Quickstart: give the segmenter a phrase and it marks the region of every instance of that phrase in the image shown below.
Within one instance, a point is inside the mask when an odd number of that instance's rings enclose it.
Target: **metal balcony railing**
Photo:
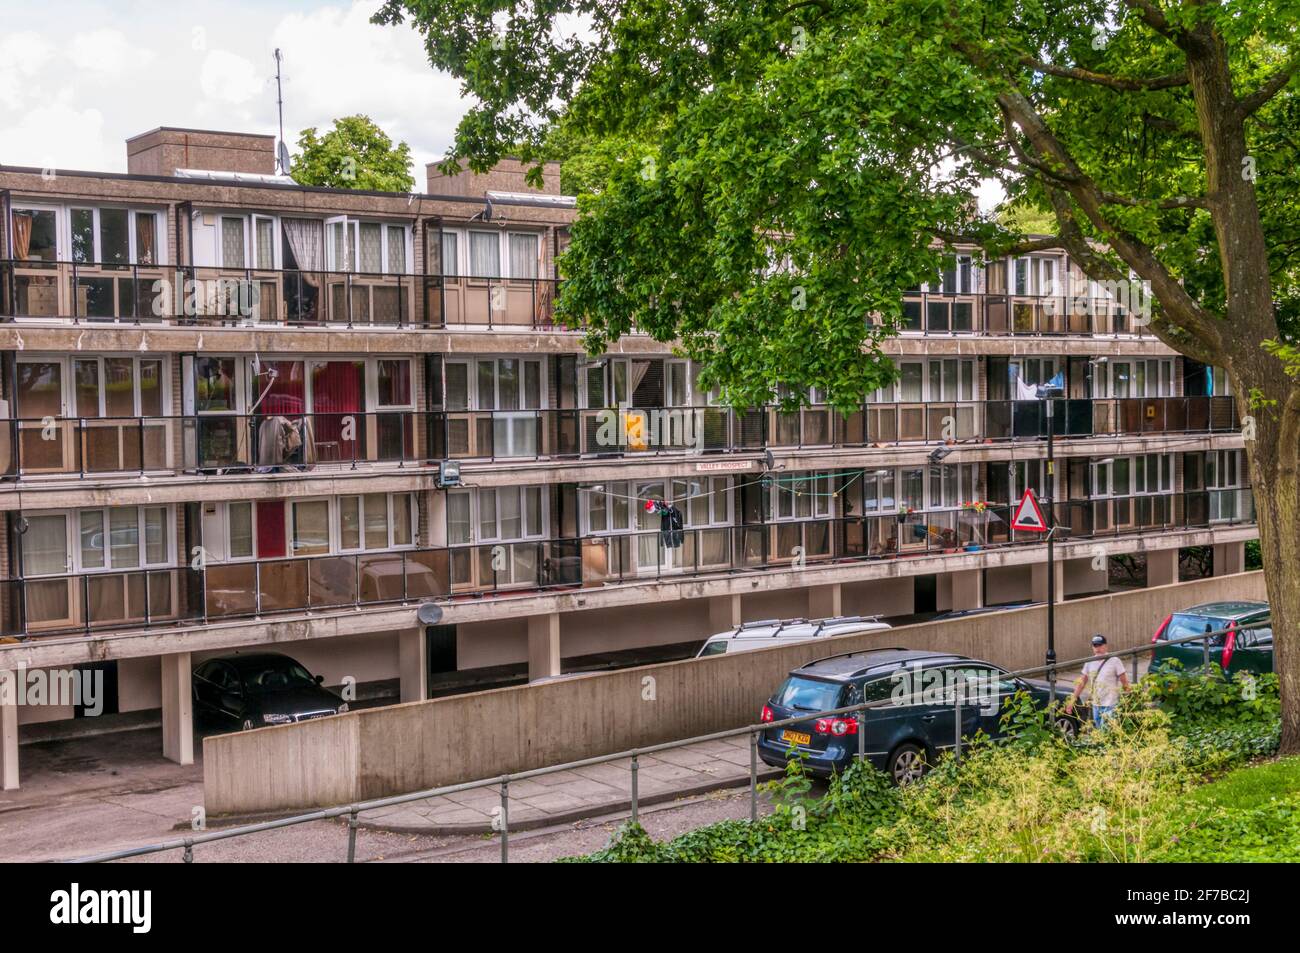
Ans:
[[[37,479],[55,475],[165,474],[223,472],[247,473],[385,464],[427,466],[444,459],[509,460],[760,451],[764,449],[827,449],[975,441],[997,443],[1046,437],[1048,418],[1042,401],[965,401],[961,402],[868,403],[846,416],[822,405],[786,412],[773,407],[741,411],[709,406],[657,408],[424,411],[400,410],[261,415],[211,413],[186,416],[93,417],[16,417],[0,425],[0,477]],[[1238,430],[1233,397],[1199,397],[1056,400],[1054,426],[1057,437],[1135,436],[1168,433],[1229,433]]]
[[[220,326],[360,327],[441,328],[450,326],[555,330],[554,305],[559,283],[552,279],[444,276],[323,270],[178,266],[27,260],[0,260],[0,320],[51,318],[73,321]]]
[[[279,613],[335,610],[500,593],[583,587],[663,579],[999,549],[1041,544],[1041,535],[1010,530],[1011,505],[993,505],[982,511],[959,507],[917,512],[870,512],[865,515],[743,525],[687,527],[675,533],[651,530],[579,537],[474,543],[445,547],[202,564],[180,567],[21,578],[0,582],[0,634],[18,636],[60,635],[257,617]],[[1127,535],[1254,523],[1255,513],[1250,487],[1063,501],[1051,506],[1060,540],[1101,539]]]
[[[1084,297],[1061,294],[1045,295],[1022,295],[988,292],[968,293],[914,292],[903,294],[902,331],[932,335],[1022,335],[1153,336],[1148,328],[1148,319],[1125,308],[1122,303],[1108,297]]]

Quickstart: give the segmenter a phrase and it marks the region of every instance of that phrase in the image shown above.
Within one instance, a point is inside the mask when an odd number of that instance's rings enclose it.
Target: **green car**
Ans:
[[[1273,671],[1273,633],[1269,624],[1270,613],[1268,603],[1253,601],[1238,601],[1202,604],[1167,616],[1151,640],[1156,645],[1151,667],[1157,669],[1176,659],[1185,670],[1202,669],[1206,658],[1229,674],[1240,672],[1268,673]],[[1220,633],[1209,637],[1208,651],[1203,638],[1170,646],[1169,641],[1209,632]],[[1258,623],[1265,623],[1252,628],[1245,627]]]

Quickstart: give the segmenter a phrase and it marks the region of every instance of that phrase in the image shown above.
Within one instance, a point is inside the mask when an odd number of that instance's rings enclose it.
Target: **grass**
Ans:
[[[1245,809],[1261,806],[1276,798],[1283,798],[1300,794],[1300,756],[1235,769],[1218,780],[1195,789],[1189,799],[1207,806],[1221,806],[1226,808]]]

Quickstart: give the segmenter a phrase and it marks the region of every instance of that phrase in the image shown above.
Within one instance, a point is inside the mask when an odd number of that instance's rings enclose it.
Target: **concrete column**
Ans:
[[[1045,603],[1047,600],[1047,591],[1048,583],[1047,564],[1045,560],[1031,565],[1031,601]],[[1055,597],[1058,604],[1064,600],[1064,560],[1059,557],[1054,561],[1055,578]]]
[[[560,618],[558,613],[551,613],[546,615],[528,616],[528,641],[529,679],[532,680],[561,674],[560,633]]]
[[[1178,582],[1178,574],[1179,552],[1177,548],[1163,549],[1146,552],[1147,582],[1148,588],[1174,584]]]
[[[1245,565],[1244,542],[1215,544],[1213,550],[1213,575],[1218,576],[1244,572]]]
[[[191,655],[186,652],[161,656],[161,701],[164,757],[181,765],[193,764],[193,729]]]
[[[808,604],[807,615],[809,619],[836,617],[842,615],[842,586],[838,583],[811,587],[807,591]]]
[[[951,588],[951,609],[955,611],[982,608],[984,604],[983,600],[982,571],[977,569],[952,572],[948,574]]]
[[[717,634],[726,631],[733,630],[742,623],[741,597],[739,594],[713,597],[708,600],[709,623],[709,635]]]
[[[19,787],[18,746],[17,672],[9,671],[0,671],[0,790],[15,790]]]
[[[427,640],[425,636],[425,630],[423,626],[402,631],[398,633],[400,697],[400,702],[422,701],[428,698],[428,667]]]

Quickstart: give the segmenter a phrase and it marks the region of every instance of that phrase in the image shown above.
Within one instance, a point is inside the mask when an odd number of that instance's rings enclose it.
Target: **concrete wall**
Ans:
[[[824,655],[888,645],[940,649],[983,658],[1015,669],[1042,663],[1046,607],[1036,607],[864,635],[584,676],[549,683],[470,694],[358,712],[296,725],[207,738],[204,743],[205,801],[210,814],[299,809],[391,795],[561,763],[753,723],[765,699],[790,669]],[[1266,597],[1263,576],[1258,572],[1078,600],[1057,606],[1058,655],[1063,661],[1088,654],[1087,637],[1098,629],[1109,633],[1115,649],[1146,643],[1157,625],[1169,612],[1204,601]]]

